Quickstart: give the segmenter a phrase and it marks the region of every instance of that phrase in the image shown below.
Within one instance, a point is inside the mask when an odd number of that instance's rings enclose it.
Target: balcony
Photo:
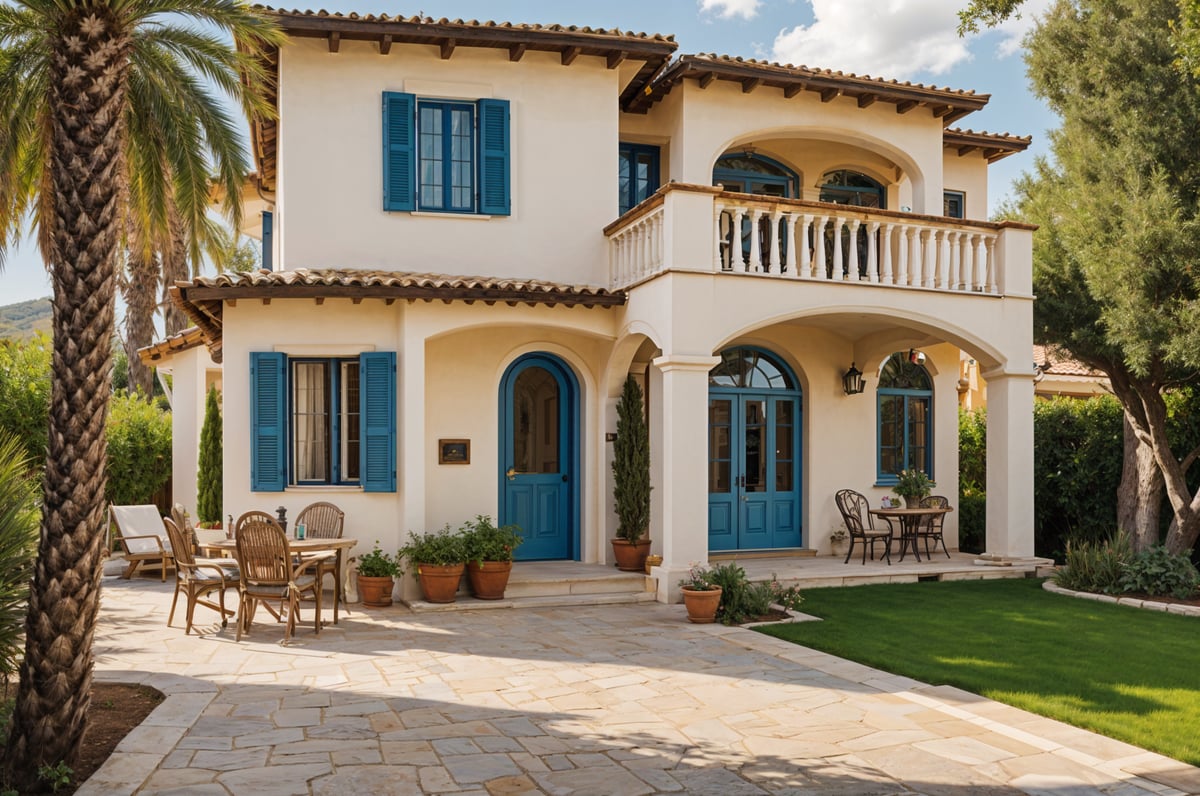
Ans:
[[[798,282],[825,281],[982,296],[1031,295],[1032,226],[1010,222],[982,222],[728,192],[712,187],[672,183],[604,229],[610,243],[610,288],[627,289],[670,270],[756,276]]]

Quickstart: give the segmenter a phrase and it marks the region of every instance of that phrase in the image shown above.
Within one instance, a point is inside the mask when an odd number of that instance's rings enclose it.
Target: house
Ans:
[[[1035,370],[1035,398],[1050,399],[1055,397],[1082,398],[1111,394],[1109,379],[1104,373],[1066,356],[1059,350],[1051,346],[1033,345],[1032,358]],[[962,408],[968,410],[985,407],[987,402],[987,383],[980,375],[978,363],[964,352],[960,359],[959,401]]]
[[[199,278],[173,288],[173,298],[195,322],[202,344],[163,353],[191,407],[211,356],[224,385],[225,513],[333,500],[346,510],[348,534],[394,548],[410,531],[435,529],[484,512],[523,527],[522,558],[608,563],[614,526],[610,465],[616,398],[629,374],[645,386],[652,452],[652,540],[663,561],[658,596],[665,601],[688,566],[718,551],[828,552],[836,489],[853,486],[878,501],[905,466],[925,469],[945,495],[957,495],[956,393],[960,348],[976,360],[989,384],[987,560],[1003,564],[1032,557],[1032,227],[985,221],[988,164],[1027,147],[1029,139],[954,126],[989,100],[973,92],[708,54],[678,55],[671,37],[575,27],[273,11],[290,40],[270,57],[278,119],[253,126],[258,214],[246,226],[264,242],[264,271]],[[176,472],[177,495],[187,501],[195,492],[183,468]],[[180,419],[186,434],[196,438],[199,420]]]

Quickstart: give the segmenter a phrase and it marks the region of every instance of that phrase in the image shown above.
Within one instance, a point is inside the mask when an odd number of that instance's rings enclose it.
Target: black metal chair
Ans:
[[[933,549],[937,549],[939,542],[947,557],[951,557],[945,544],[943,530],[944,514],[936,514],[924,519],[916,532],[917,537],[924,540],[927,559],[930,555],[930,539],[934,540]],[[932,495],[924,498],[920,501],[920,508],[950,508],[949,501],[945,496]]]
[[[875,543],[882,542],[886,561],[890,567],[890,548],[894,534],[890,521],[887,530],[876,529],[873,524],[873,519],[869,511],[869,503],[865,496],[853,490],[843,489],[836,493],[835,500],[849,534],[850,544],[844,563],[848,563],[852,556],[856,539],[862,546],[862,564],[865,565],[868,544],[870,547],[871,559],[875,561]]]

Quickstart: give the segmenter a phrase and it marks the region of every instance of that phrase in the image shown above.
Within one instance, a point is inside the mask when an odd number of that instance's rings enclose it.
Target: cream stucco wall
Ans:
[[[943,177],[945,189],[963,192],[965,196],[964,218],[986,220],[988,216],[987,197],[987,161],[977,152],[960,157],[954,148],[946,148],[944,152]]]
[[[436,47],[396,44],[387,58],[380,57],[374,43],[343,41],[338,54],[330,54],[324,41],[298,39],[281,50],[279,184],[276,223],[281,269],[344,267],[472,275],[501,275],[600,285],[607,281],[607,250],[602,228],[617,216],[617,106],[621,70],[608,70],[602,58],[582,56],[566,68],[557,54],[530,51],[515,64],[504,49],[459,48],[450,60],[442,60]],[[466,99],[499,98],[511,101],[512,216],[487,218],[457,214],[389,213],[382,210],[381,101],[383,91],[408,91],[421,97]]]

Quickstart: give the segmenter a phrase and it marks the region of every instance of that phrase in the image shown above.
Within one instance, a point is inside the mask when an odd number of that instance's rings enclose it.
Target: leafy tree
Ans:
[[[122,393],[113,397],[107,425],[107,467],[109,475],[107,487],[107,499],[118,505],[133,505],[149,503],[156,492],[167,482],[171,473],[171,414],[163,411],[139,392],[131,395]]]
[[[219,522],[222,517],[223,494],[222,445],[222,421],[217,392],[215,386],[209,389],[206,401],[206,407],[199,445],[197,500],[198,521],[207,523]]]
[[[643,394],[635,379],[630,375],[626,380],[617,406],[618,420],[612,467],[614,476],[614,496],[619,524],[616,534],[617,538],[637,542],[648,530],[650,505],[649,450],[648,432],[644,416]]]
[[[233,96],[247,112],[268,112],[259,89],[265,76],[260,59],[263,41],[280,42],[278,29],[242,0],[9,0],[0,7],[0,252],[21,236],[27,217],[38,223],[37,240],[53,286],[53,367],[40,542],[29,600],[25,651],[4,763],[10,785],[21,792],[36,790],[38,766],[73,761],[85,728],[93,662],[91,649],[100,582],[106,484],[105,424],[110,398],[115,277],[125,226],[134,213],[153,213],[149,220],[137,218],[141,230],[162,230],[170,196],[189,227],[206,225],[210,161],[226,191],[226,212],[240,216],[239,188],[247,163],[234,122],[208,86]]]
[[[33,468],[40,465],[46,455],[48,410],[50,395],[51,343],[45,335],[39,334],[28,340],[0,340],[0,429],[16,438],[23,452],[22,458],[28,461]]]
[[[1118,525],[1135,533],[1138,547],[1148,546],[1157,536],[1157,497],[1165,487],[1174,519],[1165,544],[1175,552],[1191,549],[1200,533],[1200,496],[1188,489],[1187,474],[1200,450],[1173,448],[1168,429],[1170,415],[1164,391],[1200,381],[1200,302],[1200,275],[1195,270],[1195,253],[1200,247],[1200,161],[1194,149],[1194,126],[1200,115],[1200,89],[1194,77],[1179,70],[1170,32],[1180,17],[1176,0],[1060,0],[1027,42],[1029,73],[1035,89],[1063,119],[1062,127],[1050,135],[1055,163],[1043,162],[1017,186],[1022,217],[1041,225],[1035,239],[1035,338],[1064,346],[1073,356],[1107,373],[1123,410],[1131,442],[1126,448],[1126,477],[1121,490],[1134,490],[1137,499],[1124,499]]]

